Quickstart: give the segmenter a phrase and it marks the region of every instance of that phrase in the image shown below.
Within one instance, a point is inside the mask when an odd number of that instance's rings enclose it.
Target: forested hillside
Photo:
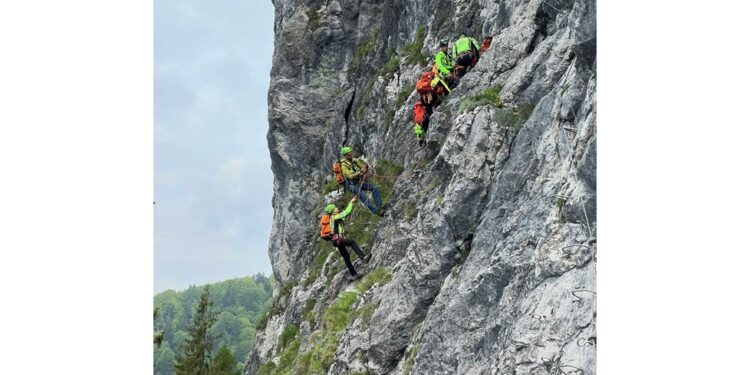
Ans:
[[[230,347],[238,364],[244,363],[245,355],[249,352],[255,337],[255,326],[259,317],[267,306],[272,295],[274,280],[259,274],[252,277],[240,278],[209,284],[210,299],[213,303],[212,309],[217,319],[210,331],[216,338],[213,353],[217,353],[224,344]],[[154,346],[154,375],[173,374],[173,364],[182,344],[187,337],[186,327],[190,324],[191,318],[204,286],[193,286],[182,292],[168,290],[154,296],[154,307],[158,310],[154,323],[154,330],[163,332],[164,340],[160,346]]]

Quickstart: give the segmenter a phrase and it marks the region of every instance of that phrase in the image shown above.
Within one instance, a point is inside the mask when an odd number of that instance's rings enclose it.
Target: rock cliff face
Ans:
[[[269,144],[274,175],[274,216],[269,251],[277,283],[273,307],[259,325],[255,347],[248,356],[245,373],[418,374],[596,374],[596,8],[594,0],[453,0],[427,1],[275,0],[275,49],[269,97]],[[340,255],[326,242],[317,240],[318,219],[325,204],[346,199],[331,186],[331,165],[342,145],[351,145],[376,167],[372,182],[381,187],[391,207],[382,219],[357,206],[349,231],[374,256],[369,264],[354,263],[367,276],[359,283],[350,283]],[[425,147],[417,146],[410,112],[418,97],[413,87],[420,73],[428,70],[440,39],[456,40],[463,31],[478,38],[494,34],[492,46],[433,114]]]

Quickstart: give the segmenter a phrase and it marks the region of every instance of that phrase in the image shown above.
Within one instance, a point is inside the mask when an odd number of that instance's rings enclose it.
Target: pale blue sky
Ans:
[[[271,270],[267,247],[272,219],[272,176],[266,138],[267,126],[267,93],[273,48],[273,6],[270,0],[155,0],[154,5],[154,191],[154,292],[175,289],[261,272],[269,274]]]

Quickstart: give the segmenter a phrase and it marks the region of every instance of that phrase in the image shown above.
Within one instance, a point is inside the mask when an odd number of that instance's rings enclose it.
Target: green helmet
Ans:
[[[330,204],[325,207],[325,212],[329,214],[331,214],[334,210],[337,207],[333,204]]]
[[[344,146],[346,147],[342,147],[340,151],[340,154],[343,156],[352,152],[352,148],[348,146]]]

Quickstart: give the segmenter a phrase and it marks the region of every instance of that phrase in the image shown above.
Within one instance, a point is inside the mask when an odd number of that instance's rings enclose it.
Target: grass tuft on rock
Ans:
[[[405,64],[410,65],[418,64],[424,67],[428,62],[428,57],[423,54],[422,51],[426,34],[426,29],[424,25],[418,27],[414,42],[401,46],[400,53],[405,59]]]
[[[486,105],[491,105],[497,108],[501,108],[503,104],[499,95],[502,87],[498,86],[494,86],[486,89],[479,94],[464,99],[459,105],[458,113],[462,113],[467,110],[470,111],[479,106]]]

